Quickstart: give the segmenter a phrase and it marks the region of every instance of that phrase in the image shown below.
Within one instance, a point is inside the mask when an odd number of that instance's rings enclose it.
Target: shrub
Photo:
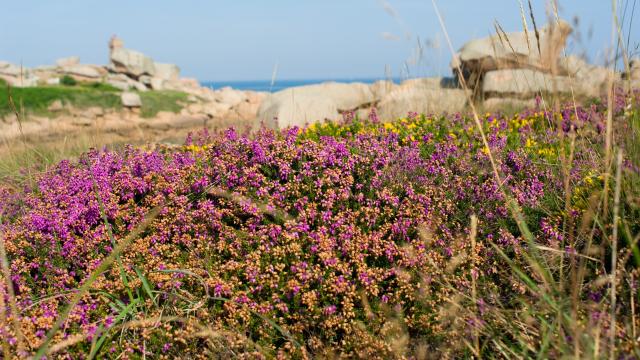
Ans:
[[[188,140],[183,148],[146,151],[129,147],[122,152],[92,150],[76,162],[63,161],[22,191],[1,190],[0,205],[5,223],[2,227],[11,264],[11,284],[15,289],[23,344],[31,352],[40,345],[55,320],[63,315],[69,296],[106,263],[108,271],[98,272],[89,292],[83,293],[54,342],[75,337],[78,341],[60,350],[69,357],[92,352],[102,355],[125,351],[192,357],[234,354],[273,357],[327,356],[400,358],[429,353],[450,357],[471,357],[474,353],[553,357],[573,353],[576,346],[586,353],[609,325],[608,281],[602,281],[605,260],[611,253],[592,254],[594,245],[608,250],[607,227],[579,221],[594,217],[588,204],[602,194],[606,178],[597,172],[607,108],[569,106],[556,113],[535,109],[511,116],[488,114],[481,120],[491,152],[486,149],[472,120],[464,116],[433,117],[415,114],[389,123],[357,119],[277,132],[264,130],[254,137],[242,136],[233,130]],[[633,313],[634,288],[618,281],[618,323],[626,329],[639,325]],[[634,200],[623,206],[622,217],[631,241],[640,229]],[[614,341],[619,352],[637,351],[632,331],[615,331]],[[620,274],[637,274],[632,246],[621,248]],[[622,101],[615,112],[621,128],[639,119]],[[8,323],[2,330],[13,350],[19,345],[20,338]],[[560,170],[570,139],[576,139],[569,171]],[[502,182],[495,180],[489,154],[493,155]],[[637,161],[630,161],[624,168],[637,173]],[[635,197],[631,186],[624,194]]]
[[[60,84],[66,86],[73,86],[77,85],[77,83],[76,79],[68,75],[65,75],[60,78]]]

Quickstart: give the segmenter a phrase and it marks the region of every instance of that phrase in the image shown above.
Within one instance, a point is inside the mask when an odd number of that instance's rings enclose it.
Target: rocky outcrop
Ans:
[[[488,72],[484,77],[482,89],[486,97],[510,97],[529,98],[534,97],[538,94],[555,93],[559,92],[565,93],[570,91],[571,85],[569,77],[563,76],[554,76],[550,74],[535,70],[527,69],[503,69]]]
[[[129,92],[123,92],[121,95],[121,101],[123,106],[127,108],[138,108],[142,106],[142,102],[140,97],[137,93]]]
[[[258,121],[271,128],[283,128],[291,126],[301,127],[316,122],[326,120],[336,120],[341,118],[341,114],[347,111],[355,111],[361,116],[366,116],[372,108],[376,108],[381,119],[391,119],[404,116],[410,111],[427,113],[450,112],[461,111],[467,102],[463,91],[450,86],[450,80],[439,78],[423,78],[408,80],[399,85],[386,81],[380,81],[370,85],[361,83],[328,83],[290,88],[267,96],[258,110]]]
[[[378,114],[381,119],[393,119],[406,116],[409,111],[413,112],[429,114],[434,114],[446,112],[451,113],[462,111],[465,106],[467,101],[463,90],[444,86],[446,83],[446,79],[438,78],[426,78],[422,79],[414,79],[406,81],[382,98],[380,102],[377,104]]]
[[[346,111],[353,111],[363,107],[369,107],[376,103],[384,93],[382,84],[376,85],[375,90],[372,86],[361,83],[352,83],[348,84],[333,82],[295,87],[290,88],[268,95],[262,103],[258,110],[258,120],[262,122],[267,126],[281,128],[291,126],[303,126],[308,123],[330,119],[337,119],[340,113]]]
[[[483,86],[482,82],[486,74],[493,71],[508,69],[523,69],[532,70],[543,73],[550,73],[564,75],[558,62],[561,54],[566,45],[566,39],[572,31],[571,26],[562,20],[539,29],[538,35],[534,31],[522,32],[500,33],[490,37],[470,41],[465,44],[454,57],[451,63],[451,67],[454,74],[461,82],[457,69],[459,66],[466,84],[473,92],[476,97],[482,94]]]
[[[566,40],[572,30],[569,24],[563,21],[551,23],[539,30],[539,39],[535,31],[502,33],[486,38],[471,41],[465,44],[452,60],[451,67],[459,82],[458,65],[461,70],[466,84],[472,91],[475,100],[489,100],[493,98],[503,98],[527,100],[539,95],[551,93],[573,93],[577,95],[598,96],[605,90],[609,80],[610,70],[589,64],[577,56],[563,56]],[[614,81],[619,80],[620,76],[616,73]]]
[[[334,100],[324,97],[317,97],[305,95],[295,97],[295,101],[285,99],[281,97],[273,98],[268,98],[260,107],[258,114],[258,122],[254,129],[262,125],[268,128],[277,129],[296,126],[303,127],[312,123],[327,120],[336,120],[339,115],[337,105]]]
[[[180,69],[177,65],[173,64],[158,63],[154,63],[155,71],[155,78],[174,81],[179,79],[180,73]]]
[[[116,48],[111,52],[110,59],[110,63],[109,68],[112,72],[117,73],[125,74],[136,79],[143,75],[153,76],[155,73],[155,66],[153,60],[142,53],[137,51],[123,48]]]

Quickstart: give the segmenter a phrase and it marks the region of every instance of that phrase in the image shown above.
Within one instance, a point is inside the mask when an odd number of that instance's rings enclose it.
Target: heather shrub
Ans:
[[[615,188],[614,178],[598,172],[607,110],[602,104],[582,108],[534,109],[511,116],[487,113],[481,120],[490,148],[485,148],[475,123],[466,115],[432,116],[415,114],[390,122],[349,117],[344,121],[245,136],[232,129],[219,133],[194,135],[180,148],[92,150],[75,162],[63,161],[23,189],[2,189],[2,231],[8,256],[11,287],[15,294],[16,314],[5,301],[6,318],[0,330],[13,352],[28,354],[38,349],[72,295],[148,215],[157,210],[108,270],[100,274],[53,338],[51,350],[64,357],[91,354],[106,357],[166,356],[204,358],[213,356],[318,357],[468,357],[477,353],[528,356],[543,354],[553,357],[595,344],[590,329],[607,328],[607,282],[600,279],[612,254],[605,252],[609,230],[588,220],[598,196]],[[632,241],[638,230],[638,204],[628,200],[622,210],[631,242],[619,250],[630,254],[619,271],[637,276],[637,248]],[[621,97],[616,110],[616,128],[637,127],[638,113],[629,97]],[[637,351],[632,331],[616,331],[616,345],[623,351]],[[620,284],[620,309],[637,297],[637,288]],[[571,303],[565,295],[567,273],[580,287]],[[637,179],[638,163],[630,157],[625,163],[625,179]],[[639,326],[628,310],[621,310],[621,324]],[[495,159],[502,183],[496,183],[489,155]],[[580,327],[585,338],[572,338]],[[638,194],[628,190],[630,200]]]

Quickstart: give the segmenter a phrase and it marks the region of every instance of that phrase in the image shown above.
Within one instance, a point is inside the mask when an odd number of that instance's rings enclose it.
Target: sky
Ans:
[[[181,67],[183,76],[194,77],[201,81],[234,81],[271,79],[274,73],[277,79],[343,79],[448,75],[451,55],[431,0],[107,0],[0,0],[4,15],[0,25],[0,59],[29,67],[54,63],[57,58],[75,55],[84,63],[106,64],[108,60],[108,41],[113,33],[124,39],[125,47],[141,51],[159,62],[175,63]],[[505,31],[521,31],[520,1],[528,8],[527,0],[436,0],[454,48],[458,50],[466,41],[494,33],[494,21],[498,21]],[[571,23],[576,16],[579,22],[567,49],[569,53],[586,53],[592,62],[601,63],[611,45],[611,0],[558,0],[560,16]],[[618,0],[621,17],[627,7],[624,32],[631,34],[631,47],[640,43],[640,0],[635,8],[634,21],[630,22],[634,0]],[[548,21],[548,0],[531,0],[539,27]],[[423,54],[417,57],[419,43]]]

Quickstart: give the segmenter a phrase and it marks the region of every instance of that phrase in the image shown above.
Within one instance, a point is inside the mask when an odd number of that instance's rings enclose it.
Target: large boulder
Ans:
[[[406,115],[410,112],[424,113],[429,114],[446,112],[451,113],[462,111],[467,103],[467,99],[463,90],[439,86],[440,80],[427,78],[413,80],[402,84],[382,98],[377,106],[378,110],[378,116],[384,120],[392,120]]]
[[[571,79],[571,84],[576,92],[582,95],[592,96],[596,97],[606,92],[606,89],[609,83],[609,79],[612,74],[610,69],[605,67],[593,65],[588,63],[581,57],[574,55],[563,57],[560,61],[560,65]],[[620,78],[620,74],[614,73],[614,81]]]
[[[8,79],[10,84],[15,87],[33,87],[37,86],[40,80],[40,78],[36,76],[30,75],[26,75],[28,76],[11,77]],[[4,79],[7,80],[7,78]]]
[[[148,75],[152,76],[155,75],[155,66],[153,60],[149,57],[140,52],[133,50],[122,48],[114,48],[111,53],[110,58],[111,64],[111,70],[117,73],[122,73],[137,78],[143,75]]]
[[[522,98],[529,98],[534,97],[540,93],[565,93],[571,91],[571,83],[569,77],[561,76],[554,76],[550,74],[539,71],[528,69],[507,69],[491,71],[486,73],[483,82],[483,92],[487,97],[498,96],[512,96]]]
[[[256,127],[263,123],[267,128],[278,129],[295,126],[302,127],[315,122],[326,120],[335,120],[339,118],[338,106],[334,100],[328,97],[308,95],[296,95],[295,99],[282,96],[272,96],[277,94],[272,94],[263,101],[257,113],[257,120]]]
[[[552,22],[539,30],[539,41],[534,31],[522,32],[500,33],[490,37],[470,41],[465,44],[454,57],[450,64],[455,76],[458,76],[457,69],[459,65],[468,86],[473,89],[478,88],[483,75],[490,71],[502,69],[532,69],[544,72],[559,73],[558,61],[566,44],[566,40],[572,31],[571,27],[566,21]]]
[[[396,89],[398,85],[388,80],[379,80],[369,86],[373,94],[374,99],[378,100],[381,99],[389,93]]]
[[[292,126],[303,126],[310,123],[327,119],[339,119],[339,112],[355,110],[370,106],[378,101],[379,99],[371,86],[363,83],[346,83],[329,82],[325,83],[288,88],[269,95],[263,100],[257,112],[258,121],[263,121],[266,126],[273,128],[282,128]],[[379,86],[376,90],[380,96],[384,93]]]
[[[343,111],[356,109],[366,104],[373,103],[378,100],[375,96],[370,85],[362,83],[349,83],[328,82],[324,83],[289,88],[275,93],[270,96],[279,101],[296,101],[297,97],[308,98],[325,98],[331,100],[339,110]]]
[[[178,80],[180,73],[180,69],[177,65],[173,64],[157,63],[157,61],[154,65],[155,71],[155,77],[165,80]]]
[[[19,76],[26,71],[25,69],[21,69],[21,67],[7,62],[3,62],[1,63],[0,64],[0,75],[13,76],[17,77]]]
[[[134,80],[123,74],[108,74],[106,77],[105,82],[110,85],[120,90],[127,91],[131,89],[135,89],[139,91],[146,91],[147,87],[142,83],[138,81]]]
[[[123,92],[121,95],[121,101],[123,106],[127,108],[138,108],[142,106],[142,102],[140,97],[137,93],[129,92]]]
[[[243,91],[237,90],[230,87],[225,87],[221,89],[216,91],[214,97],[217,102],[229,105],[230,107],[234,107],[247,99],[247,94]]]

